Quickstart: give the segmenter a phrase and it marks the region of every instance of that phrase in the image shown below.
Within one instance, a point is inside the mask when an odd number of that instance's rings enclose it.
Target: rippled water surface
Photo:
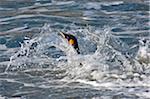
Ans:
[[[150,97],[150,33],[149,29],[150,25],[149,18],[149,0],[73,0],[6,0],[0,0],[0,98],[3,99],[149,99]],[[80,52],[80,54],[77,54],[73,47],[68,44],[69,43],[58,34],[62,31],[73,35],[77,38]]]

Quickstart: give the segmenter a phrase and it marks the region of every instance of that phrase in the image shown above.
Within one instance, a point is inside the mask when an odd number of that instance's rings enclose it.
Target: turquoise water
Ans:
[[[149,27],[150,23],[149,20],[149,0],[73,0],[6,0],[1,0],[0,3],[0,98],[5,99],[149,99],[150,97],[150,36]],[[59,34],[60,30],[73,35],[77,38],[80,51],[81,54],[77,54],[73,47],[68,44]]]

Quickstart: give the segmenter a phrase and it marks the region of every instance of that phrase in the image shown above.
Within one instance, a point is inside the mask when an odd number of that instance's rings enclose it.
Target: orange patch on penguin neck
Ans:
[[[71,45],[75,44],[75,40],[71,39],[69,41],[70,46]]]

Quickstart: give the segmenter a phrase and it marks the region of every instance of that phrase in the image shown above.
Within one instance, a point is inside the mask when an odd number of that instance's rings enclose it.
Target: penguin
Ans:
[[[77,52],[79,55],[80,53],[78,45],[78,42],[76,38],[76,37],[70,34],[62,33],[64,32],[59,32],[62,37],[67,40],[70,45],[74,47],[74,48]]]

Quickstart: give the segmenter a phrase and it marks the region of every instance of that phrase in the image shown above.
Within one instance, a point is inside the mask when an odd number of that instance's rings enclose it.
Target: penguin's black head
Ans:
[[[67,33],[60,32],[60,34],[63,38],[67,39],[68,43],[74,47],[78,54],[80,54],[78,44],[76,37],[70,34],[65,34]]]

